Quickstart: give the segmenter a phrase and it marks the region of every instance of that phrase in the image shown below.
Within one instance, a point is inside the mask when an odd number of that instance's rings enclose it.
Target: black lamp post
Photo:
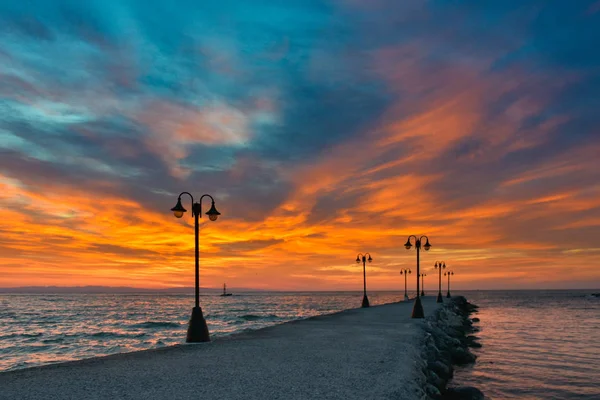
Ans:
[[[441,288],[442,290],[442,269],[446,269],[446,265],[444,261],[438,262],[436,261],[435,265],[435,269],[438,269],[439,273],[439,290],[437,299],[437,303],[443,303],[442,293]]]
[[[364,256],[361,252],[357,255],[356,262],[360,263],[362,259],[363,266],[363,279],[364,293],[362,303],[362,308],[366,308],[370,306],[366,291],[366,264],[367,260],[372,263],[372,259],[370,254],[366,252]]]
[[[406,301],[410,300],[409,299],[407,292],[407,278],[408,274],[411,274],[411,270],[409,269],[404,269],[400,271],[400,275],[404,275],[405,281],[405,289],[404,300]]]
[[[448,285],[447,296],[445,297],[449,298],[451,297],[450,292],[450,278],[451,274],[453,277],[454,273],[453,271],[449,271],[444,273],[445,277],[447,274],[448,278]]]
[[[192,214],[195,219],[195,303],[189,323],[186,340],[186,342],[206,342],[210,341],[208,328],[199,303],[199,218],[201,218],[201,202],[204,197],[209,197],[212,202],[211,208],[206,213],[211,221],[216,221],[220,214],[215,207],[215,202],[211,195],[205,194],[201,196],[198,202],[194,202],[193,196],[188,192],[182,192],[178,198],[177,204],[171,210],[177,218],[181,218],[187,210],[182,205],[181,200],[181,196],[185,194],[190,196],[192,203]]]
[[[404,245],[407,250],[410,250],[412,246],[410,238],[413,237],[415,240],[415,245],[417,252],[417,272],[416,270],[417,278],[417,294],[414,305],[412,313],[412,318],[424,318],[424,313],[419,294],[420,289],[419,286],[420,262],[420,252],[422,240],[424,238],[426,239],[426,243],[422,246],[427,252],[431,247],[431,246],[428,240],[428,237],[424,235],[419,238],[413,235],[410,235],[407,240],[406,244]]]
[[[424,289],[424,277],[427,276],[425,273],[422,273],[421,276],[421,296],[425,296]]]

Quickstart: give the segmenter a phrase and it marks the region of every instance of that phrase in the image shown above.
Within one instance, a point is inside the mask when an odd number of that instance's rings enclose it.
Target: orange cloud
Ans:
[[[415,254],[402,246],[409,234],[428,234],[434,247],[422,257],[424,271],[432,271],[434,260],[444,259],[456,273],[455,288],[505,288],[560,284],[567,268],[576,284],[600,281],[599,256],[593,235],[574,234],[574,229],[596,228],[600,219],[600,188],[587,184],[596,178],[598,147],[584,144],[533,164],[533,168],[517,168],[519,161],[500,163],[500,159],[547,144],[556,129],[571,119],[561,114],[529,127],[525,122],[543,112],[555,90],[552,85],[536,96],[520,89],[531,77],[522,71],[484,75],[492,60],[484,60],[473,65],[458,61],[438,70],[422,69],[423,59],[419,46],[385,49],[373,55],[373,69],[399,97],[372,124],[304,164],[268,165],[291,189],[280,204],[258,220],[229,218],[230,198],[217,198],[222,217],[216,222],[201,221],[201,281],[203,286],[228,285],[275,289],[361,289],[361,268],[353,262],[357,252],[370,251],[375,260],[368,268],[370,289],[401,289],[400,268],[414,268]],[[191,286],[193,277],[193,228],[190,216],[178,221],[168,211],[177,194],[162,197],[164,212],[153,210],[126,196],[96,192],[92,197],[59,182],[47,182],[34,192],[15,176],[0,176],[0,250],[0,286],[59,284],[64,285],[104,284],[154,287]],[[275,104],[262,98],[246,111],[219,103],[197,110],[172,104],[154,103],[136,118],[152,132],[145,144],[165,161],[174,177],[184,177],[189,173],[183,162],[196,144],[242,146],[254,138],[251,123],[258,113],[274,113]],[[258,160],[239,155],[227,176],[235,186],[248,178],[246,173]],[[491,104],[509,93],[515,100],[490,117]],[[97,188],[111,188],[111,182],[97,182]]]

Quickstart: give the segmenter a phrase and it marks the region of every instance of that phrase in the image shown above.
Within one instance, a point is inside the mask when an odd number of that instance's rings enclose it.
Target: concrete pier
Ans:
[[[10,372],[0,373],[0,399],[22,400],[33,399],[138,399],[142,400],[165,399],[358,399],[415,399],[421,358],[419,344],[423,334],[423,319],[410,319],[413,301],[372,307],[347,310],[339,313],[290,322],[201,344],[180,345],[161,349],[136,352],[52,365]],[[434,296],[422,299],[426,317],[439,307]]]

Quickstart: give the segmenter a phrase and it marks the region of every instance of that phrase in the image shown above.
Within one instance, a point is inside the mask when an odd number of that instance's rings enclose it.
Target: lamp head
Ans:
[[[368,261],[370,262],[374,261],[373,260],[371,256],[369,254]]]
[[[221,213],[216,209],[214,201],[212,201],[212,203],[211,208],[204,214],[208,215],[209,219],[212,221],[216,221],[219,215],[221,215]]]
[[[410,237],[405,244],[404,247],[408,250],[410,250],[412,246],[412,244],[410,242]]]
[[[181,218],[183,215],[187,210],[182,206],[181,202],[181,198],[179,196],[177,203],[171,210],[176,218]]]
[[[356,263],[360,263],[360,256],[357,256],[356,261]]]
[[[427,237],[425,245],[423,246],[426,251],[430,251],[428,250],[432,247],[431,246],[429,242]]]

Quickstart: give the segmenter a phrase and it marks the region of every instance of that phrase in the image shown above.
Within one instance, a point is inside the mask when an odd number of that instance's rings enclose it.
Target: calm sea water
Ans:
[[[474,351],[479,357],[475,365],[457,370],[453,384],[479,387],[490,399],[600,399],[600,298],[590,296],[592,291],[474,291],[460,293],[479,306],[480,330],[477,334],[483,347]],[[161,347],[184,342],[193,297],[188,295],[142,294],[79,294],[29,295],[0,295],[0,371],[116,353]],[[201,296],[201,302],[213,338],[249,329],[256,329],[291,320],[360,306],[362,293],[248,293],[225,297],[214,295]],[[375,292],[368,295],[372,305],[401,300],[402,292]]]
[[[600,400],[600,298],[590,296],[595,291],[481,291],[457,293],[465,295],[471,302],[480,306],[478,315],[480,331],[476,333],[483,347],[473,351],[478,357],[476,364],[456,371],[453,384],[478,387],[490,399],[518,399],[522,400],[537,399],[577,399]]]
[[[193,296],[161,294],[10,294],[0,296],[0,372],[63,361],[74,360],[131,351],[156,348],[185,342],[187,326],[193,304]],[[362,300],[362,293],[350,292],[320,293],[237,293],[229,297],[214,295],[201,296],[201,304],[212,338],[249,329],[257,329],[282,322],[359,307]],[[371,305],[387,303],[400,300],[402,296],[397,292],[376,292],[368,294]]]

